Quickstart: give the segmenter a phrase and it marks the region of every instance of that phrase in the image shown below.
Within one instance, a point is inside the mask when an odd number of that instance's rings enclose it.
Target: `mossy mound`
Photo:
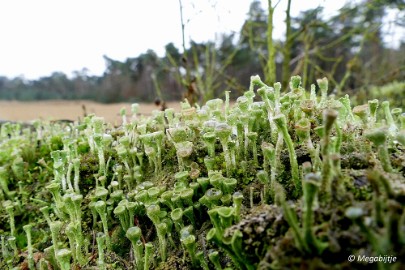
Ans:
[[[391,113],[389,103],[373,100],[364,105],[352,108],[349,97],[328,96],[327,79],[318,80],[319,94],[313,85],[310,92],[302,88],[298,76],[292,77],[289,91],[282,92],[278,83],[271,87],[264,84],[258,76],[253,76],[249,90],[230,107],[229,92],[225,101],[218,99],[211,100],[201,107],[194,107],[183,101],[180,113],[171,109],[153,112],[151,117],[139,116],[135,104],[131,116],[122,110],[123,125],[115,127],[96,116],[90,115],[76,123],[34,122],[31,127],[16,123],[3,123],[0,132],[0,228],[1,241],[0,269],[155,269],[344,269],[369,267],[370,263],[379,268],[402,268],[405,264],[405,169],[405,114]],[[355,256],[353,261],[347,260],[351,255]]]

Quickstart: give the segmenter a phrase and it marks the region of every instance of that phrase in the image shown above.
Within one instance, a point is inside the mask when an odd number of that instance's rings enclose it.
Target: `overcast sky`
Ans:
[[[179,4],[178,0],[72,0],[10,0],[0,2],[0,76],[13,77],[23,75],[27,80],[49,75],[55,71],[61,71],[70,76],[72,72],[86,67],[94,75],[101,75],[105,68],[103,55],[122,61],[129,57],[135,57],[149,49],[163,56],[165,44],[172,42],[180,49],[181,43],[181,30]],[[216,39],[218,33],[239,31],[246,17],[251,0],[183,0],[184,9],[183,13],[186,21],[186,43],[191,39],[198,42]],[[292,16],[296,15],[301,11],[323,5],[327,14],[334,14],[343,5],[344,1],[328,0],[292,0]],[[284,25],[286,0],[282,0],[275,12],[275,38],[281,38],[284,32]],[[267,1],[263,0],[263,8],[267,8]]]

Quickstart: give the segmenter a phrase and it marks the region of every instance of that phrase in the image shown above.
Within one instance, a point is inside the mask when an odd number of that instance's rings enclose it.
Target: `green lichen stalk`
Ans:
[[[286,119],[284,115],[280,114],[276,116],[273,119],[276,124],[279,131],[282,135],[285,142],[286,143],[289,154],[290,161],[291,167],[291,172],[292,180],[295,186],[295,191],[296,195],[300,194],[301,190],[301,182],[299,176],[299,172],[297,158],[295,151],[294,145],[292,141],[288,131]]]
[[[31,232],[33,225],[31,224],[27,224],[29,225],[24,225],[23,228],[26,234],[27,238],[28,257],[28,264],[30,269],[34,269],[34,258],[32,242],[32,237]]]

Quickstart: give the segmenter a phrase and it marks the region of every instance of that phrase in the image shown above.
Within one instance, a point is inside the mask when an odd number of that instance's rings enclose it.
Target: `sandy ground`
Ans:
[[[129,116],[131,112],[131,104],[127,103],[107,104],[102,104],[89,101],[62,101],[58,100],[52,101],[25,102],[0,100],[0,120],[23,121],[25,122],[37,119],[54,120],[68,119],[69,120],[77,120],[84,116],[83,104],[88,114],[93,113],[104,118],[108,121],[114,124],[121,124],[121,118],[119,114],[121,108],[125,107]],[[153,110],[159,109],[160,108],[150,103],[140,103],[139,113],[146,115],[150,115]],[[179,111],[180,106],[180,102],[169,102],[167,106]]]

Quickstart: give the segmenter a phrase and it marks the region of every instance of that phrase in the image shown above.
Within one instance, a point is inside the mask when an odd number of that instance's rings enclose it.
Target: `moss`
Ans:
[[[85,194],[92,189],[95,188],[95,180],[94,173],[95,175],[98,171],[98,160],[97,156],[91,153],[87,153],[83,155],[82,154],[80,161],[80,176],[79,189],[83,192],[81,193]]]
[[[153,246],[149,269],[237,268],[244,269],[328,269],[361,268],[360,264],[348,264],[347,257],[351,254],[376,254],[375,239],[382,239],[381,247],[390,248],[400,259],[405,258],[403,233],[398,224],[404,208],[405,149],[396,139],[398,134],[383,136],[388,152],[386,156],[393,170],[384,173],[377,147],[365,138],[365,134],[374,134],[375,127],[383,127],[379,117],[369,122],[349,118],[349,111],[336,105],[336,100],[326,95],[326,82],[322,80],[323,94],[320,104],[314,96],[304,102],[303,91],[295,78],[293,91],[279,95],[255,78],[249,93],[239,100],[239,105],[227,107],[227,118],[221,114],[221,102],[216,100],[200,108],[185,108],[182,113],[169,115],[170,127],[163,119],[163,114],[155,113],[150,117],[136,117],[124,126],[113,127],[107,123],[97,126],[97,134],[109,134],[113,141],[104,148],[105,160],[109,160],[104,181],[105,194],[99,197],[105,204],[107,230],[112,246],[111,251],[104,251],[105,269],[131,269],[133,262],[130,243],[121,227],[120,220],[113,214],[118,205],[136,205],[126,223],[140,228],[142,234],[137,247]],[[92,139],[95,129],[90,116],[77,126],[77,140],[73,140],[66,126],[75,127],[74,123],[53,125],[37,123],[43,132],[43,139],[21,136],[5,138],[0,151],[0,166],[5,168],[6,181],[2,180],[2,189],[9,188],[9,195],[0,190],[0,201],[11,200],[15,208],[16,240],[19,254],[12,261],[13,267],[25,266],[23,252],[26,248],[27,240],[22,225],[33,223],[32,242],[35,250],[48,253],[43,260],[52,263],[52,243],[46,219],[40,209],[44,206],[49,206],[50,221],[63,223],[59,236],[60,249],[71,248],[66,235],[66,228],[71,218],[65,206],[55,204],[54,198],[46,188],[54,177],[53,161],[50,156],[51,151],[59,150],[68,151],[70,158],[80,158],[80,176],[79,187],[82,194],[80,228],[90,250],[86,251],[90,261],[80,269],[96,269],[98,262],[95,235],[104,228],[97,213],[94,222],[91,206],[95,201],[96,175],[99,171],[99,157],[93,148]],[[277,144],[277,129],[272,120],[276,109],[285,119],[296,157],[299,182],[309,174],[320,175],[322,163],[329,154],[330,166],[331,195],[329,200],[309,196],[305,207],[292,179],[290,154],[283,141]],[[165,135],[166,129],[174,127],[179,130],[173,139],[178,143],[184,139],[192,145],[192,153],[184,161],[181,171],[189,174],[180,182],[176,148],[168,137],[163,140],[161,170],[156,170],[153,153],[149,157],[145,152],[145,146],[139,135],[154,132]],[[327,108],[338,109],[337,124],[332,126],[329,134],[323,125],[323,111]],[[9,214],[0,206],[0,234],[5,236],[5,242],[10,234]],[[214,132],[214,157],[207,159],[209,153],[201,136],[207,132]],[[362,219],[350,219],[345,213],[351,206],[362,210]],[[151,221],[146,210],[152,203],[159,206],[158,216]],[[264,199],[263,186],[268,182],[266,175],[274,180],[271,184],[272,195]],[[274,145],[274,158],[264,159],[263,146]],[[262,87],[258,92],[264,103],[253,101],[255,86]],[[222,198],[214,198],[214,203],[205,201],[208,195],[225,194]],[[316,250],[317,245],[311,239],[328,244],[325,249]],[[68,196],[58,183],[54,183],[60,196]],[[309,198],[313,203],[311,216],[307,211]],[[329,140],[328,153],[323,148],[326,136]],[[298,235],[305,241],[306,249],[296,240]],[[343,100],[351,113],[350,101],[346,96]],[[217,123],[226,133],[215,133]],[[185,251],[184,242],[186,238],[192,240]],[[303,128],[304,123],[306,134],[301,134],[295,128]],[[303,142],[309,135],[313,146]],[[168,253],[165,263],[159,254]],[[78,269],[80,265],[73,260],[73,269]],[[121,197],[112,195],[117,190],[122,193]],[[177,220],[175,211],[184,213]],[[359,115],[359,109],[365,106],[354,109],[354,115]],[[281,98],[283,104],[280,112],[278,107]],[[230,155],[225,155],[224,151],[228,146]],[[6,255],[12,248],[6,244]],[[9,125],[10,133],[14,134],[13,127]],[[159,243],[167,245],[163,250]],[[233,162],[231,150],[235,153]]]
[[[188,258],[185,260],[182,255],[183,254],[179,253],[168,257],[167,261],[163,264],[161,264],[157,265],[155,269],[158,270],[174,270],[172,269],[186,270],[190,269],[190,262]]]
[[[364,154],[355,152],[347,154],[341,156],[341,166],[343,169],[350,168],[356,170],[360,170],[369,168],[373,165],[372,164],[367,158]]]
[[[125,237],[125,233],[122,229],[121,226],[115,226],[111,231],[111,237],[112,251],[116,254],[121,258],[126,257],[130,249],[130,241]]]
[[[280,219],[281,209],[277,207],[268,205],[260,205],[248,210],[249,211],[239,223],[226,230],[225,237],[232,236],[234,231],[238,230],[243,233],[244,251],[251,256],[251,259],[259,260],[263,258],[268,247],[276,242],[276,239],[282,235],[286,229],[286,220]]]

